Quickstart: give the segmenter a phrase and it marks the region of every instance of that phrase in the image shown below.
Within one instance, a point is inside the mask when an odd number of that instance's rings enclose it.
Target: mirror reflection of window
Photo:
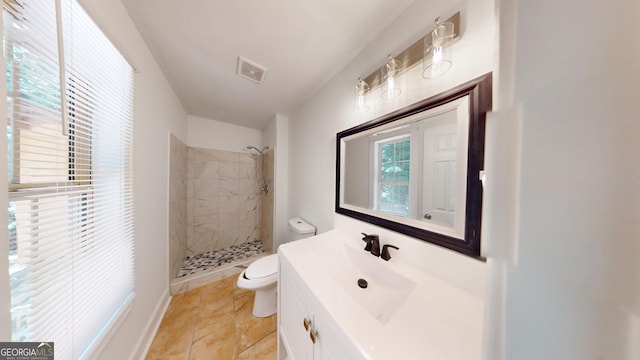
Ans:
[[[336,175],[336,213],[364,221],[454,250],[473,257],[480,257],[480,231],[482,203],[482,185],[478,175],[483,170],[484,142],[484,130],[486,114],[491,108],[491,73],[378,118],[337,133]]]
[[[378,210],[405,217],[409,216],[409,205],[410,198],[409,183],[410,181],[411,141],[408,134],[374,142],[376,150],[377,158],[375,171],[377,181],[376,192],[374,196],[376,207]]]
[[[464,218],[466,195],[465,181],[460,180],[466,178],[466,161],[468,129],[468,98],[462,98],[442,106],[407,117],[398,124],[392,124],[347,138],[344,143],[344,204],[368,210],[379,215],[405,219],[413,224],[429,229],[433,229],[462,238],[465,224]]]

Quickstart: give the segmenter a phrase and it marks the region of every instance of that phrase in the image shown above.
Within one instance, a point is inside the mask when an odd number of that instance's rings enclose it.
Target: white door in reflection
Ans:
[[[426,128],[424,134],[423,195],[421,219],[426,222],[453,227],[455,218],[456,188],[457,131],[455,122],[443,125]]]
[[[339,178],[337,182],[339,188],[337,210],[394,222],[400,226],[413,227],[412,231],[426,231],[465,241],[467,202],[467,175],[469,151],[470,103],[468,95],[408,116],[392,122],[357,132],[348,136],[340,137]]]

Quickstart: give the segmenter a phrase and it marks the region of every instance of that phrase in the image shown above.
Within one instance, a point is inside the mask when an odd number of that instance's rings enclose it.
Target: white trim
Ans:
[[[94,9],[97,11],[88,11],[87,2],[89,1],[83,0],[79,0],[77,1],[81,8],[85,11],[100,30],[107,38],[118,51],[129,65],[132,69],[134,74],[142,73],[141,69],[137,67],[135,61],[133,61],[132,56],[130,51],[124,51],[128,48],[123,45],[123,41],[119,37],[115,35],[113,31],[108,31],[107,27],[102,25],[107,21],[93,14],[100,15],[100,11],[98,9]],[[101,20],[96,22],[96,19]]]
[[[11,341],[11,314],[10,310],[11,306],[10,291],[10,280],[8,271],[9,267],[9,248],[6,244],[10,243],[7,229],[8,223],[8,215],[7,211],[8,195],[7,191],[0,191],[0,203],[3,204],[0,208],[0,228],[4,229],[0,233],[0,243],[5,244],[0,251],[0,268],[5,269],[0,276],[0,289],[4,289],[0,294],[0,340],[7,341]],[[0,174],[8,174],[7,161],[7,140],[6,125],[3,125],[0,130],[0,158],[4,159],[0,163]],[[7,119],[8,113],[6,99],[7,94],[6,83],[6,72],[2,71],[0,75],[0,83],[4,84],[0,88],[0,118]],[[6,61],[3,52],[0,52],[0,61],[6,65]],[[3,17],[0,16],[0,31],[4,31]]]
[[[168,265],[166,271],[166,283],[170,285],[172,279],[178,275],[173,273],[173,262],[171,256],[171,184],[171,152],[172,140],[171,142],[172,132],[168,130],[167,135],[167,151],[166,156],[167,164],[165,181],[166,193],[165,203],[166,205],[165,218],[169,221],[166,221],[166,235],[165,242],[167,251],[166,252],[166,264]]]
[[[79,359],[97,359],[109,342],[119,329],[132,310],[133,305],[133,301],[135,297],[135,292],[132,291],[121,308],[110,320],[106,327],[106,331],[94,339],[94,340],[88,347],[79,357]]]
[[[144,329],[129,358],[129,360],[144,359],[150,348],[166,311],[169,305],[171,298],[169,295],[169,289],[167,288],[156,305]]]

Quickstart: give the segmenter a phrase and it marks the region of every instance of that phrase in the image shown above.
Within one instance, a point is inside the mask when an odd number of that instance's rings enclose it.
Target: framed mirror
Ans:
[[[336,190],[336,212],[451,249],[482,260],[480,236],[482,211],[482,185],[479,175],[484,165],[485,119],[492,106],[492,77],[490,73],[449,90],[373,120],[337,133]]]

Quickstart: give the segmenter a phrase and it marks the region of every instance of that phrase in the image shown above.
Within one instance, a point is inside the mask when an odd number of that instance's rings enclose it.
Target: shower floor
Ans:
[[[260,240],[245,243],[214,251],[207,252],[186,257],[184,264],[178,273],[176,278],[178,279],[224,266],[228,264],[236,263],[263,253],[268,252]]]

